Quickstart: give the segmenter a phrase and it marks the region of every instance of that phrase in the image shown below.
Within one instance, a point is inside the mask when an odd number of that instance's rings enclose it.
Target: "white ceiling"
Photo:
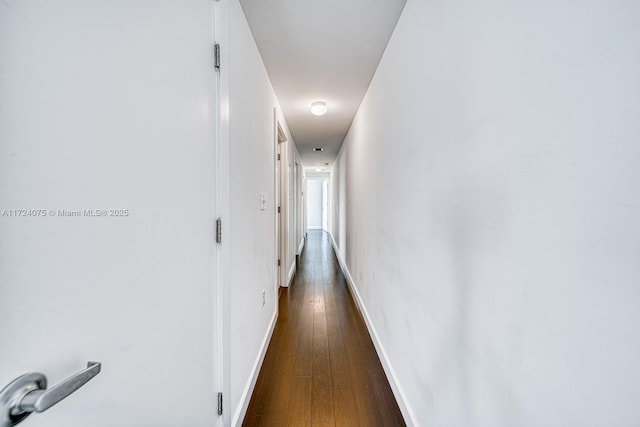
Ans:
[[[245,14],[280,103],[305,168],[331,167],[374,73],[406,0],[240,0]],[[327,102],[328,110],[326,115],[318,117],[310,113],[309,104],[318,100]],[[313,153],[313,147],[325,147],[322,153]]]

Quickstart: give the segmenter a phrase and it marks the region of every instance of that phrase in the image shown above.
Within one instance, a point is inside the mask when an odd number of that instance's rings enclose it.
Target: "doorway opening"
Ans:
[[[329,209],[328,178],[307,178],[307,229],[312,230],[323,230],[329,233]]]

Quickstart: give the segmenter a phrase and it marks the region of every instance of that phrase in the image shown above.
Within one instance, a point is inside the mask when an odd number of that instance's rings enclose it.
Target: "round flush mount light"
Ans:
[[[327,107],[326,102],[322,101],[318,101],[311,103],[311,106],[310,106],[312,114],[319,116],[324,115],[327,111]]]

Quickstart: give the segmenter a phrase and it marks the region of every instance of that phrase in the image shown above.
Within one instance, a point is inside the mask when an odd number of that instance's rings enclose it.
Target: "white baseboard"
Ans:
[[[324,228],[321,226],[308,226],[308,229],[317,230],[321,230]]]
[[[300,255],[301,254],[304,247],[305,241],[304,235],[300,242],[298,249],[298,255]]]
[[[237,409],[232,419],[232,426],[240,426],[246,414],[246,413],[261,367],[275,327],[278,315],[277,310],[276,310],[273,315],[267,332],[263,340],[261,348],[257,358],[252,369],[250,377],[241,396],[241,398]]]
[[[334,251],[355,301],[364,319],[386,375],[388,379],[394,395],[405,421],[408,426],[417,426],[418,424],[415,420],[414,412],[409,405],[404,392],[398,381],[394,370],[387,356],[387,354],[381,342],[361,297],[358,291],[352,276],[340,251],[332,233],[329,233]]]
[[[287,283],[287,287],[289,287],[294,276],[296,269],[296,265],[295,258],[289,270]]]

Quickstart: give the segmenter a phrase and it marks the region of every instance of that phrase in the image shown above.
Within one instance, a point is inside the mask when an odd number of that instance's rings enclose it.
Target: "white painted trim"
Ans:
[[[230,284],[230,244],[223,244],[218,247],[217,252],[217,314],[218,339],[216,353],[218,354],[217,369],[218,384],[215,391],[223,392],[224,396],[231,396],[231,371],[230,367],[231,343],[230,321],[231,315]],[[216,130],[218,141],[217,167],[219,175],[217,192],[216,215],[221,217],[227,226],[230,215],[230,140],[229,129],[230,125],[228,112],[229,98],[229,78],[228,67],[223,67],[218,71],[219,85],[219,110],[217,114],[219,125]],[[221,45],[221,64],[229,64],[229,50],[224,47],[229,45],[229,2],[212,0],[213,5],[217,8],[215,41]],[[231,414],[231,399],[223,399],[223,414]],[[230,417],[226,416],[216,416],[215,426],[223,426]]]
[[[302,252],[304,248],[305,240],[304,236],[303,236],[300,242],[298,249],[298,254],[299,256]]]
[[[320,230],[324,230],[322,226],[308,226],[308,229]]]
[[[408,426],[418,426],[415,418],[414,413],[409,404],[405,394],[398,380],[394,370],[387,356],[387,354],[381,342],[362,299],[358,291],[352,276],[340,251],[332,233],[328,233],[331,238],[332,245],[339,263],[355,301],[364,319],[379,357],[382,365],[405,421]]]
[[[276,310],[273,315],[268,329],[263,340],[261,348],[257,358],[253,366],[250,377],[241,396],[239,405],[233,417],[231,425],[235,426],[239,426],[242,422],[245,416],[259,373],[275,327],[278,315]]]
[[[296,271],[296,267],[295,258],[289,270],[287,283],[286,287],[289,287],[292,281]]]
[[[281,256],[280,235],[280,215],[277,207],[281,205],[280,195],[280,172],[277,157],[279,153],[278,131],[278,118],[277,107],[273,106],[273,156],[274,186],[273,199],[274,203],[273,207],[274,223],[274,264],[276,272],[274,282],[274,289],[279,289],[281,276],[281,267],[277,264]],[[277,292],[275,292],[276,296],[276,307],[278,306],[277,301]]]

